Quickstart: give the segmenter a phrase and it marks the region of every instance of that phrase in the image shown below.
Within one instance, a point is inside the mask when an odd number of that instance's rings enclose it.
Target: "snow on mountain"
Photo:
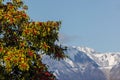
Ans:
[[[111,76],[113,76],[115,72],[112,71],[119,69],[118,68],[120,67],[116,68],[115,66],[119,64],[117,63],[120,63],[120,54],[119,52],[115,53],[111,52],[113,53],[103,53],[97,52],[93,49],[86,47],[78,47],[72,46],[74,47],[68,47],[68,48],[65,52],[65,54],[69,56],[70,57],[63,60],[58,61],[51,59],[50,58],[50,57],[44,55],[43,58],[43,62],[46,64],[48,64],[50,72],[51,71],[53,71],[56,76],[58,80],[111,80]],[[120,75],[120,73],[119,73],[115,75]],[[116,80],[118,79],[114,79],[112,80]],[[119,78],[118,80],[120,80]]]
[[[77,49],[85,53],[93,60],[99,65],[99,70],[100,68],[102,72],[103,71],[107,79],[108,80],[116,80],[120,80],[120,77],[119,79],[116,77],[116,79],[115,78],[113,79],[111,78],[113,77],[110,77],[116,75],[114,76],[118,75],[117,76],[120,75],[120,73],[115,74],[113,73],[117,73],[112,71],[117,70],[118,70],[118,68],[114,68],[114,66],[118,65],[119,62],[120,64],[120,52],[115,52],[103,53],[97,52],[93,49],[86,47],[76,47]]]
[[[43,62],[46,64],[48,64],[49,68],[50,71],[54,71],[54,73],[58,79],[59,80],[107,80],[106,77],[103,72],[99,69],[99,65],[85,53],[81,51],[77,48],[73,47],[68,47],[67,51],[65,51],[65,54],[69,56],[70,57],[63,60],[58,61],[51,59],[47,56],[43,56]]]
[[[83,52],[86,53],[92,53],[92,54],[97,52],[93,49],[88,47],[78,47],[72,46],[77,49],[78,49],[78,50]]]
[[[109,68],[111,69],[113,66],[120,62],[120,52],[115,52],[103,53],[97,52],[93,49],[86,47],[77,47],[75,48],[87,54],[87,56],[88,56],[96,62],[100,67]]]
[[[97,58],[97,60],[98,58],[97,63],[99,63],[101,67],[107,67],[111,69],[113,66],[120,62],[120,54],[118,53],[104,53],[100,54],[94,54]]]

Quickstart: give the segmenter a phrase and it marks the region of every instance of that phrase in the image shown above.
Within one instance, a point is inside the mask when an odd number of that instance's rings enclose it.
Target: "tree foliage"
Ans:
[[[28,8],[24,3],[22,0],[11,0],[3,1],[5,0],[0,0],[0,80],[54,80],[56,79],[52,72],[49,72],[47,67],[45,63],[44,65],[42,62],[42,55],[44,54],[49,56],[55,59],[61,59],[65,58],[65,57],[63,50],[65,50],[54,42],[58,41],[58,33],[61,23],[60,21],[55,21],[39,22],[31,21],[29,16],[28,16],[26,12]]]

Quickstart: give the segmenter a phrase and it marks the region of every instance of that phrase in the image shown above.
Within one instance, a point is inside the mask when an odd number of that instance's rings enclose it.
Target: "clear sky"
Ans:
[[[60,40],[63,44],[71,46],[86,46],[95,49],[96,51],[103,52],[110,52],[108,51],[115,52],[120,51],[120,0],[33,0],[26,0],[26,4],[28,4],[29,8],[28,13],[33,20],[38,21],[45,21],[52,20],[57,21],[61,20],[62,22],[62,26],[60,30],[61,39]]]

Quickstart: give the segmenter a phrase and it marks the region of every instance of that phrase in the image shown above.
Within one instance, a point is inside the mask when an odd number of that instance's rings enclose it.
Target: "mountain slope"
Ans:
[[[97,52],[93,49],[86,47],[75,47],[81,51],[85,52],[86,54],[98,64],[100,69],[102,70],[100,71],[103,71],[107,78],[107,80],[111,80],[112,79],[113,80],[120,80],[120,78],[118,79],[117,79],[118,75],[120,75],[120,73],[116,72],[119,71],[118,68],[119,70],[118,66],[117,68],[115,67],[119,65],[117,64],[120,63],[120,52],[115,52],[103,53]],[[116,69],[118,71],[115,72]],[[117,77],[115,77],[116,75]]]
[[[59,61],[58,61],[51,59],[47,56],[44,56],[43,58],[43,62],[47,64],[48,64],[49,68],[50,71],[54,71],[54,73],[58,79],[59,80],[107,80],[106,77],[103,72],[99,69],[99,65],[85,53],[74,47],[69,47],[67,51],[64,52],[70,57],[63,60]]]
[[[120,63],[116,65],[111,69],[110,74],[110,80],[120,80]]]
[[[115,52],[103,53],[97,52],[93,49],[86,47],[74,47],[77,49],[80,51],[81,51],[87,54],[87,56],[88,56],[92,59],[101,67],[106,68],[110,68],[110,69],[115,65],[120,62],[120,52]]]
[[[56,76],[58,80],[120,80],[119,76],[120,74],[120,64],[117,63],[120,63],[120,54],[119,52],[115,53],[111,52],[113,53],[103,53],[97,52],[93,49],[86,47],[77,47],[73,46],[75,47],[68,47],[68,48],[65,52],[65,54],[69,56],[70,57],[63,60],[58,61],[54,60],[49,57],[45,55],[43,57],[43,62],[46,64],[48,64],[50,72],[51,71],[53,71]]]

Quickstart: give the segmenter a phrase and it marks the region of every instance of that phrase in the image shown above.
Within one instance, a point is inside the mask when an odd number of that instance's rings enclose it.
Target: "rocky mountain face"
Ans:
[[[58,80],[120,80],[120,76],[119,78],[120,72],[120,54],[119,52],[115,53],[99,53],[92,49],[87,47],[77,47],[73,46],[75,47],[68,47],[67,51],[65,51],[65,54],[69,56],[70,57],[63,60],[57,61],[49,58],[48,56],[44,55],[43,58],[43,62],[47,64],[48,64],[50,72],[51,71],[53,71],[56,76]]]
[[[120,63],[116,65],[111,69],[110,74],[110,80],[120,80]]]

